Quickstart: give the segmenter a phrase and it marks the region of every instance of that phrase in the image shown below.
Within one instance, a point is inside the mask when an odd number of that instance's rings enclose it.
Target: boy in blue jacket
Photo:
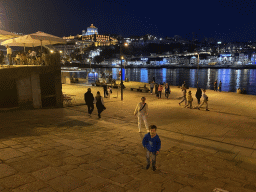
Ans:
[[[154,125],[150,125],[149,128],[150,132],[146,134],[145,135],[143,139],[142,144],[145,149],[146,146],[147,152],[146,156],[147,160],[147,164],[146,169],[149,169],[150,165],[150,154],[152,154],[152,163],[153,171],[157,170],[156,169],[156,155],[159,154],[159,151],[161,147],[161,141],[159,137],[156,133],[156,131],[157,127]]]

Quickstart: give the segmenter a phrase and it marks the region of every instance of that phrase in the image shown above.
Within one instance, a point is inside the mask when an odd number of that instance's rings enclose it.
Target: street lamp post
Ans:
[[[199,66],[199,52],[197,53],[198,57],[197,62],[198,63],[197,70],[197,89],[198,87],[198,80]]]
[[[123,78],[122,77],[123,77],[122,62],[123,59],[122,54],[122,44],[120,44],[120,53],[121,65],[121,101],[123,101]],[[125,42],[124,46],[128,46],[127,42],[126,44]]]

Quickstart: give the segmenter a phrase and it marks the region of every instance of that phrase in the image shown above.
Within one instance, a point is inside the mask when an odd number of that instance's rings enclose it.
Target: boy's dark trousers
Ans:
[[[200,98],[197,98],[198,102],[199,105],[200,103]]]
[[[150,165],[150,153],[152,157],[152,166],[155,166],[156,164],[156,152],[150,152],[147,150],[146,158],[147,160],[147,165]]]
[[[153,92],[153,88],[150,88],[151,92],[152,94]]]
[[[159,91],[158,94],[159,94],[158,97],[161,98],[161,93],[163,92]]]
[[[165,97],[169,98],[167,97],[169,97],[169,92],[165,92]]]
[[[88,106],[88,113],[91,114],[92,114],[92,113],[94,109],[94,104],[90,104],[86,105]]]

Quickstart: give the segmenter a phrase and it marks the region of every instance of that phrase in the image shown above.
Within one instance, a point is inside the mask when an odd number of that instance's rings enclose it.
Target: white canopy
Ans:
[[[2,30],[0,30],[0,40],[4,40],[16,37],[20,36],[18,35],[17,34]]]
[[[18,46],[30,47],[34,47],[41,46],[41,48],[42,50],[42,46],[48,45],[59,44],[66,44],[66,40],[63,39],[59,37],[42,32],[38,31],[38,32],[31,34],[22,36],[12,39],[7,40],[1,43],[1,45]]]

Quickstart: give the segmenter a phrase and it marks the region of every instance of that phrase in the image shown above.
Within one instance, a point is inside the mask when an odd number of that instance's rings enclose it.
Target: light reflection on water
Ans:
[[[199,87],[209,89],[213,89],[213,85],[215,80],[222,82],[222,91],[235,92],[239,88],[243,89],[244,88],[246,89],[248,94],[256,95],[256,69],[200,69],[198,72],[198,81]],[[168,69],[164,68],[160,69],[134,68],[125,69],[125,76],[131,81],[135,81],[149,83],[155,76],[156,83],[161,83],[166,82],[171,85],[180,86],[185,80],[188,87],[196,87],[197,83],[197,69],[184,69],[186,68]],[[117,79],[119,75],[119,68],[97,68],[92,70],[100,74],[105,73],[105,74],[112,73],[113,79]],[[87,75],[81,74],[85,72],[76,72],[75,77],[79,77],[83,78]]]

